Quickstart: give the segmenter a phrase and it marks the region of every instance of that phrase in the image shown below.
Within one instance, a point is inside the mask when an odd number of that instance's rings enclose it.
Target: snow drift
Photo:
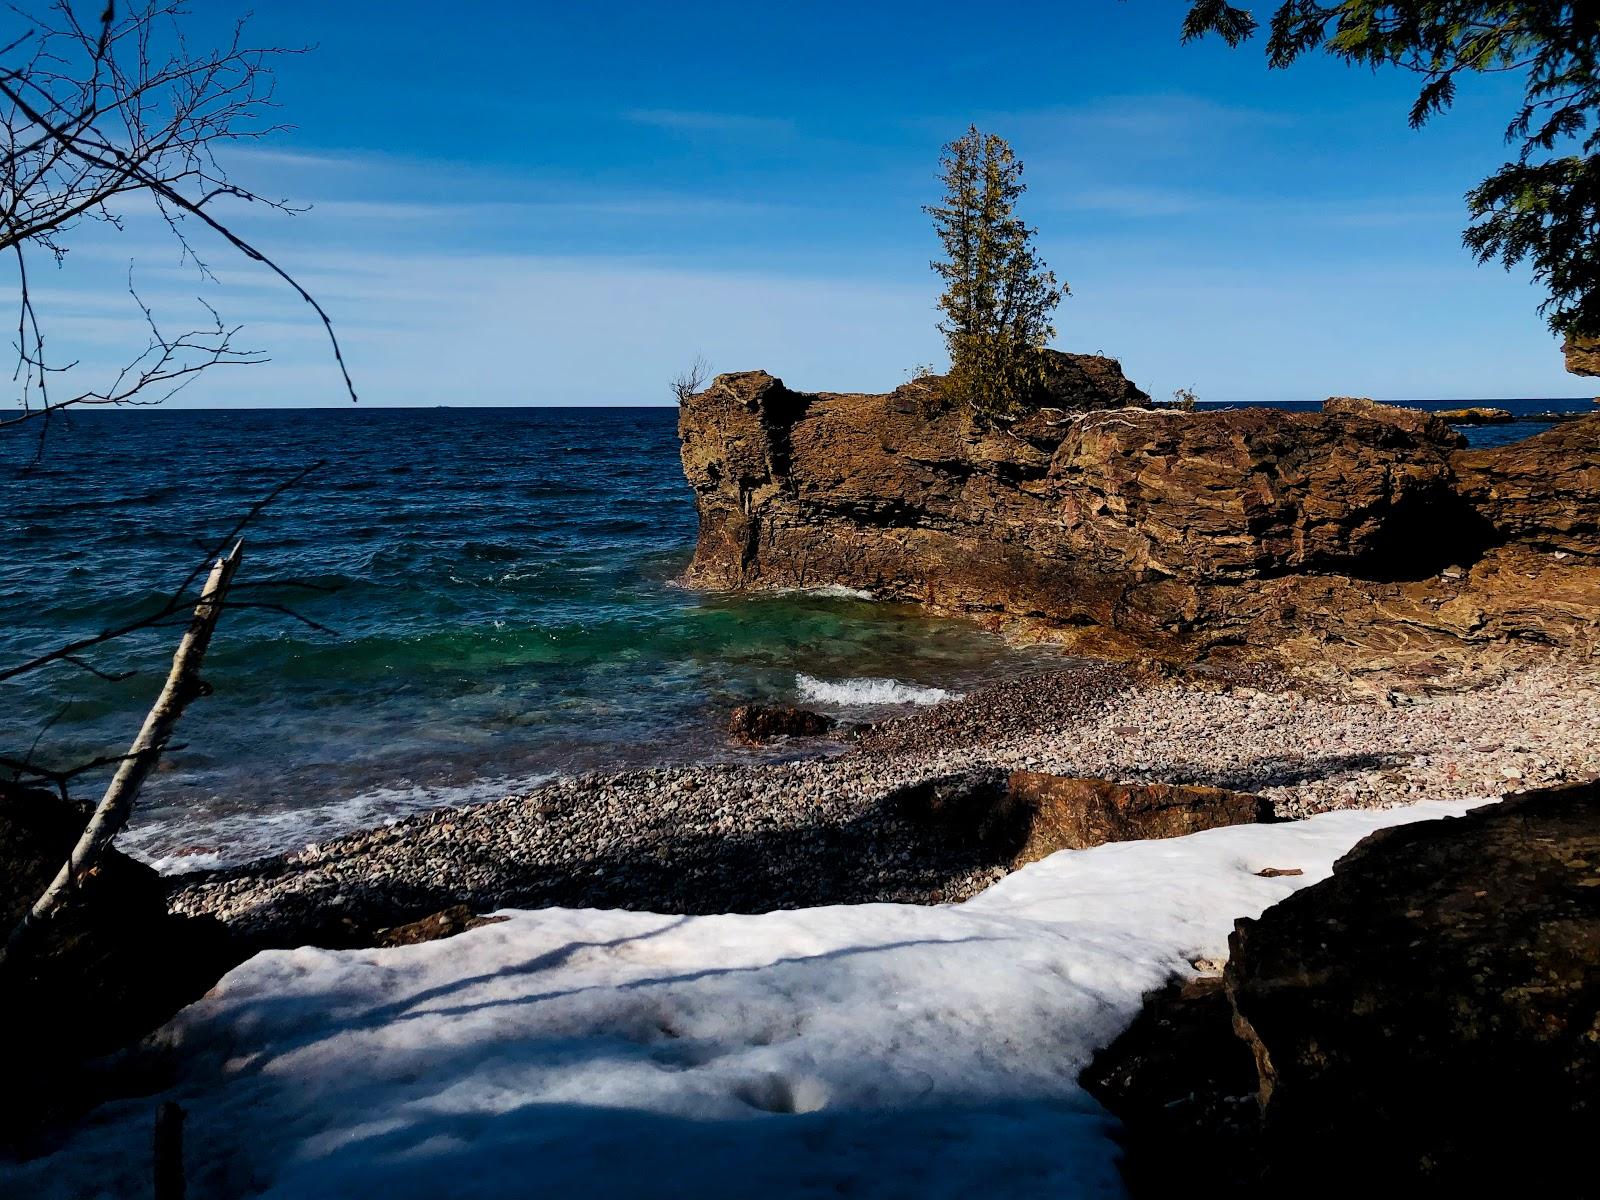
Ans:
[[[691,917],[557,909],[523,913],[447,941],[384,951],[271,951],[244,963],[168,1027],[178,1078],[165,1094],[106,1105],[52,1157],[0,1171],[0,1193],[41,1197],[136,1196],[148,1189],[150,1125],[158,1101],[175,1098],[187,1108],[190,1197],[516,1197],[536,1195],[734,1197],[951,1197],[1120,1195],[1110,1118],[1075,1083],[1089,1056],[1131,1020],[1143,993],[1198,958],[1223,956],[1234,917],[1249,916],[1329,872],[1337,856],[1377,827],[1461,813],[1469,805],[1434,802],[1400,810],[1340,812],[1293,824],[1233,827],[1176,839],[1056,853],[962,905],[833,907],[745,916]],[[1302,868],[1301,877],[1259,878],[1263,867]]]

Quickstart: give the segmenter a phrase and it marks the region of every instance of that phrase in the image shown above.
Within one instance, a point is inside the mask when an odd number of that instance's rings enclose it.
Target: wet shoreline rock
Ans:
[[[828,715],[786,704],[749,703],[735,708],[729,715],[728,732],[738,740],[751,745],[764,745],[781,739],[822,737],[834,731],[839,723],[837,719]]]

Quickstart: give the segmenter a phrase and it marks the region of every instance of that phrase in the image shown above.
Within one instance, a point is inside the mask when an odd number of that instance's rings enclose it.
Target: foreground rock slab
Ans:
[[[1492,1185],[1538,1188],[1588,1177],[1600,1129],[1600,783],[1518,794],[1458,818],[1379,831],[1338,861],[1332,877],[1235,926],[1222,990],[1170,989],[1154,998],[1145,1017],[1091,1067],[1084,1081],[1131,1126],[1131,1180],[1155,1191],[1170,1173],[1162,1160],[1173,1144],[1247,1138],[1251,1149],[1229,1161],[1229,1183],[1275,1193],[1315,1177],[1323,1187],[1385,1185],[1473,1195]],[[1243,1049],[1254,1066],[1252,1111],[1238,1109]]]

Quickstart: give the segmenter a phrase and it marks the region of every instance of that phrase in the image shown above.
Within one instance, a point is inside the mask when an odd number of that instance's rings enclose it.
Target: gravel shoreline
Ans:
[[[1025,768],[1124,781],[1208,784],[1265,795],[1281,818],[1298,818],[1329,809],[1491,795],[1600,774],[1600,664],[1552,658],[1467,689],[1429,695],[1315,694],[1264,672],[1161,680],[1117,664],[1091,662],[1019,679],[875,726],[839,755],[755,765],[696,765],[559,778],[529,793],[460,809],[443,809],[244,866],[172,879],[176,910],[218,917],[253,945],[370,945],[375,932],[462,903],[481,913],[500,907],[620,907],[681,913],[746,912],[834,903],[955,901],[976,894],[1006,872],[979,848],[951,844],[895,814],[885,797],[906,783],[974,767]]]

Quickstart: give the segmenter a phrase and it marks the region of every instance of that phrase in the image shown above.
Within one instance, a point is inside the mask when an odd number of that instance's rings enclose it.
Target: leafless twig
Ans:
[[[60,386],[81,364],[52,359],[28,264],[38,254],[60,262],[69,252],[73,234],[86,220],[121,228],[130,212],[151,207],[203,278],[215,278],[191,236],[191,224],[221,238],[227,247],[275,274],[312,308],[323,326],[351,400],[356,394],[329,314],[287,269],[233,229],[218,208],[224,200],[293,213],[293,206],[236,184],[218,161],[218,148],[267,136],[284,128],[274,120],[272,60],[298,49],[250,43],[241,20],[223,46],[205,51],[192,50],[184,35],[185,0],[138,0],[124,7],[110,1],[93,23],[81,21],[71,0],[51,0],[32,15],[16,4],[7,7],[27,30],[0,50],[0,251],[14,260],[19,284],[15,350],[16,411],[0,428],[82,406],[157,403],[210,367],[262,362],[261,354],[236,347],[237,326],[230,326],[207,304],[210,323],[184,332],[169,332],[129,284],[149,334],[146,347],[103,382],[89,387]]]

